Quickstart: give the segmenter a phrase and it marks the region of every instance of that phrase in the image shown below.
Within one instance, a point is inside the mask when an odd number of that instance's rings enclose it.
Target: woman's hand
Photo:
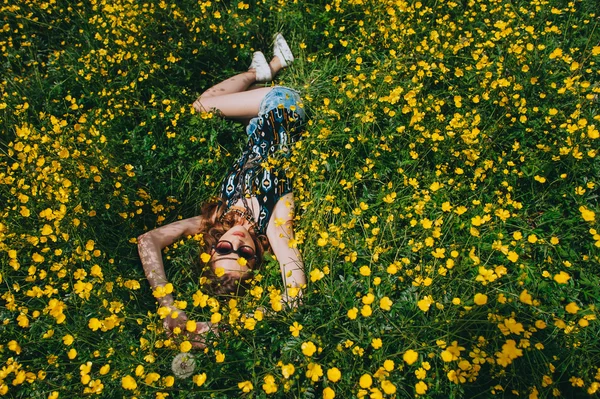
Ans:
[[[187,326],[188,318],[184,311],[174,308],[173,307],[172,313],[163,320],[163,325],[167,334],[170,338],[174,336],[181,337],[189,341],[194,349],[203,349],[207,347],[206,337],[208,333],[212,331],[216,336],[219,333],[218,324],[214,324],[210,322],[196,322],[194,331],[188,331]],[[172,317],[176,311],[177,313],[176,317]],[[179,330],[176,334],[177,327]]]
[[[164,268],[161,250],[165,247],[172,244],[182,236],[194,235],[198,233],[203,220],[201,216],[181,220],[158,228],[145,233],[138,237],[138,249],[141,261],[147,278],[153,291],[168,284],[168,280]],[[195,331],[191,332],[187,331],[186,326],[188,319],[184,311],[177,309],[174,305],[174,300],[172,294],[168,294],[157,298],[160,305],[169,309],[170,313],[163,321],[164,328],[169,337],[176,335],[182,334],[193,343],[198,341],[199,336],[203,337],[207,330],[202,323],[198,323]],[[203,338],[197,347],[205,347]]]
[[[186,324],[188,320],[187,316],[184,311],[177,309],[172,305],[167,306],[171,311],[169,315],[163,320],[163,325],[168,335],[170,335],[174,332],[177,327],[182,331],[186,331]]]

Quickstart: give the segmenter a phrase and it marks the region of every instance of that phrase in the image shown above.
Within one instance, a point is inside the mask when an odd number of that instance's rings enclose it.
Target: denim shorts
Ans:
[[[262,100],[259,107],[258,116],[250,120],[247,126],[246,130],[249,135],[258,128],[257,124],[259,117],[269,113],[272,109],[283,108],[296,112],[302,121],[305,121],[306,117],[300,96],[298,92],[290,88],[282,86],[275,86],[272,90],[268,92]]]

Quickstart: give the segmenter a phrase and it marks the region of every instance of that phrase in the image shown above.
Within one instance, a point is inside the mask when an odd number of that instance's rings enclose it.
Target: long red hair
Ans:
[[[249,286],[254,274],[253,272],[261,269],[264,257],[264,253],[269,247],[267,236],[258,233],[254,229],[250,229],[249,232],[255,246],[256,257],[253,261],[249,263],[250,271],[238,277],[225,274],[221,277],[217,277],[211,264],[202,272],[202,276],[206,278],[210,292],[214,295],[221,296],[243,295]],[[202,216],[201,221],[200,230],[203,235],[204,249],[205,253],[210,253],[223,234],[236,224],[241,216],[233,212],[227,213],[227,206],[224,200],[220,198],[217,198],[204,204],[201,209],[200,216]]]

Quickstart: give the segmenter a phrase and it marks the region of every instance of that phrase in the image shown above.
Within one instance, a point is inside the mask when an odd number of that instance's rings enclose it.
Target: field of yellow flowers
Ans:
[[[600,38],[600,12],[596,0],[369,0],[115,1],[10,0],[0,3],[0,396],[15,398],[135,397],[140,398],[354,398],[597,397],[600,393]],[[182,335],[168,338],[162,329],[161,313],[145,278],[137,254],[136,237],[150,229],[197,213],[202,202],[217,194],[221,178],[245,141],[242,127],[209,114],[196,114],[190,105],[201,92],[221,79],[248,68],[253,50],[269,50],[273,34],[283,30],[298,59],[276,82],[299,88],[312,119],[287,166],[295,181],[297,245],[302,249],[308,280],[303,306],[293,310],[279,305],[282,287],[276,260],[270,259],[247,296],[220,302],[206,294],[200,279],[198,237],[184,238],[163,253],[178,305],[193,319],[219,321],[224,331],[208,337],[208,349],[195,351]]]

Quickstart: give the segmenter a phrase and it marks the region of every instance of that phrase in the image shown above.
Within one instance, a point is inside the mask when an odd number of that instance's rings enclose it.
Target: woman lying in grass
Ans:
[[[161,250],[183,236],[202,234],[206,253],[210,254],[209,269],[204,275],[209,279],[212,293],[219,296],[242,294],[253,273],[261,267],[264,251],[270,249],[279,262],[281,273],[286,289],[284,299],[294,305],[306,280],[300,254],[293,244],[294,233],[292,225],[294,204],[291,183],[284,170],[266,166],[270,157],[289,156],[292,144],[301,132],[306,118],[298,93],[286,87],[266,87],[249,89],[255,82],[269,82],[283,68],[293,61],[293,56],[283,36],[278,34],[275,39],[273,59],[268,64],[262,52],[256,52],[249,70],[223,81],[204,92],[193,105],[198,112],[215,111],[224,117],[239,120],[247,124],[248,143],[240,158],[236,161],[223,181],[218,199],[203,206],[199,216],[175,222],[145,233],[138,238],[138,249],[147,279],[154,291],[168,283],[163,264]],[[178,328],[185,332],[187,318],[184,312],[175,307],[173,297],[169,294],[158,299],[161,306],[169,308],[172,312],[164,321],[165,328],[170,332]],[[207,322],[198,322],[194,334],[200,335],[216,327]]]

